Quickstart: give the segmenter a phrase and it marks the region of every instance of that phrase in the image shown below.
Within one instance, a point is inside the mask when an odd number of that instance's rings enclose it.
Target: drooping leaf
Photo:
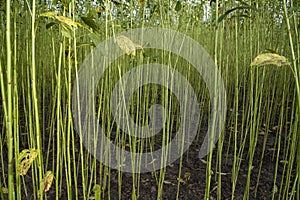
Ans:
[[[42,188],[41,188],[43,192],[45,192],[49,191],[49,190],[51,186],[53,181],[54,175],[52,171],[47,171],[44,178],[43,177],[42,184]]]
[[[286,65],[290,65],[287,58],[283,56],[273,53],[263,53],[265,54],[261,54],[257,55],[251,64],[251,66],[260,66],[271,65],[275,65],[279,67]]]
[[[70,28],[70,27],[63,25],[62,24],[62,28],[61,31],[63,36],[68,38],[71,39],[73,38],[73,33],[71,29]]]
[[[19,155],[18,159],[17,168],[17,174],[20,175],[25,175],[29,169],[31,165],[35,159],[38,155],[38,151],[35,149],[24,149]]]
[[[122,50],[128,55],[130,55],[135,56],[136,54],[136,50],[137,48],[141,48],[141,49],[143,48],[139,45],[137,45],[133,42],[127,37],[123,35],[121,35],[116,38],[116,41],[121,50]]]
[[[121,49],[122,50],[128,55],[132,55],[135,56],[136,54],[136,49],[135,45],[128,37],[121,35],[116,38],[117,43]]]
[[[259,11],[255,8],[257,7],[251,6],[238,6],[234,8],[233,8],[229,10],[228,10],[218,18],[218,23],[219,23],[228,15],[236,10],[250,9],[254,11]]]
[[[100,29],[97,27],[99,27],[96,23],[93,18],[89,17],[81,16],[81,18],[84,23],[85,24],[89,27],[92,28],[93,31],[96,32]]]
[[[146,0],[138,0],[138,2],[141,8],[142,6],[142,8],[145,7]]]
[[[54,18],[56,17],[56,12],[50,11],[51,12],[46,12],[39,15],[39,17],[43,17]]]
[[[66,24],[70,26],[71,27],[77,28],[78,27],[78,23],[73,21],[73,20],[67,17],[63,16],[56,16],[55,18],[61,22]]]

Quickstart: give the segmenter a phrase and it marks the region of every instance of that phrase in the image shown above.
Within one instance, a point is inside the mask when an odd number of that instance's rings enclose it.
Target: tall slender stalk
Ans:
[[[40,130],[40,129],[39,106],[37,90],[36,65],[35,58],[36,60],[35,53],[36,55],[35,48],[35,41],[36,33],[35,35],[36,28],[35,30],[36,24],[36,1],[34,0],[32,2],[32,13],[31,20],[32,18],[31,25],[31,78],[33,105],[34,112],[35,128],[36,142],[36,146],[38,153],[38,167],[39,187],[38,185],[40,199],[43,199],[42,181],[43,177],[43,167],[44,163],[43,162],[42,148],[41,139],[42,141]]]
[[[300,124],[299,116],[300,112],[300,79],[299,72],[300,74],[299,65],[299,41],[297,42],[298,52],[298,58],[296,58],[296,52],[294,48],[294,41],[292,35],[292,31],[290,23],[290,18],[288,12],[287,6],[287,2],[288,1],[284,0],[283,3],[285,18],[287,25],[289,40],[290,47],[292,58],[292,68],[294,76],[296,88],[296,97],[297,101],[296,110],[296,118],[294,122],[294,130],[295,140],[293,141],[298,141],[298,144],[297,151],[296,157],[297,161],[297,168],[295,184],[298,180],[297,192],[298,191],[296,195],[299,197],[300,196],[299,191],[300,185],[299,187],[300,165],[300,138],[298,133]],[[295,23],[294,26],[298,26],[295,19],[295,16],[293,17]],[[297,35],[295,36],[298,36],[298,32],[296,27],[295,30]],[[289,2],[292,6],[293,1]],[[298,66],[297,63],[297,59],[298,61]]]
[[[12,98],[13,90],[13,83],[12,70],[13,70],[12,66],[11,57],[12,53],[11,46],[11,19],[10,21],[11,15],[11,11],[10,9],[11,5],[11,1],[7,0],[6,1],[6,49],[7,71],[7,96],[6,100],[4,99],[3,101],[7,101],[7,107],[6,126],[6,130],[8,150],[8,181],[9,195],[9,199],[14,199],[15,197],[14,180],[14,160],[13,162],[14,156],[13,158],[14,152],[14,145],[13,140],[14,142],[13,126],[12,121],[13,123],[13,108],[12,110],[13,102]]]

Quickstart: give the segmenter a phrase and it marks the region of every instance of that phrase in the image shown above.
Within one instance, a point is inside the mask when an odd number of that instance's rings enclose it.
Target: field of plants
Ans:
[[[0,199],[97,199],[275,199],[300,199],[300,118],[300,0],[213,0],[207,1],[191,0],[4,0],[0,2],[0,190]]]

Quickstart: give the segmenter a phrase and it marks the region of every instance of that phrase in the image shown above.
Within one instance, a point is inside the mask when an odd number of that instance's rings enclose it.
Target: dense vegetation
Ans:
[[[149,197],[156,199],[189,199],[193,198],[218,199],[300,199],[300,140],[299,127],[300,90],[299,86],[300,76],[300,2],[296,0],[271,1],[267,0],[223,0],[207,1],[155,0],[151,1],[139,0],[39,0],[7,0],[0,3],[0,101],[0,198],[5,199],[93,199],[145,199]],[[79,131],[75,128],[72,106],[72,92],[79,69],[87,55],[103,41],[111,37],[117,40],[116,36],[127,30],[145,27],[157,27],[175,30],[185,34],[201,44],[211,57],[222,76],[226,92],[227,112],[225,126],[213,151],[200,160],[197,155],[203,140],[201,133],[206,132],[210,119],[210,95],[204,81],[191,64],[179,56],[163,50],[147,48],[147,44],[140,41],[134,41],[139,47],[116,60],[105,72],[98,85],[96,103],[97,116],[101,122],[101,128],[116,145],[131,152],[148,152],[167,145],[182,122],[180,116],[189,116],[189,112],[180,113],[179,102],[171,89],[155,84],[148,84],[141,87],[130,96],[129,114],[137,124],[147,125],[151,105],[160,104],[167,110],[166,123],[159,134],[141,139],[127,135],[112,117],[111,96],[117,82],[125,73],[141,64],[160,63],[171,67],[187,79],[196,93],[200,107],[199,133],[188,151],[171,165],[152,172],[129,174],[102,164],[82,144]]]

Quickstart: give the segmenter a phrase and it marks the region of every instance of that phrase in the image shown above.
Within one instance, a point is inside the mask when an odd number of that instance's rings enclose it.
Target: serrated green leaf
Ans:
[[[287,58],[283,56],[273,53],[263,53],[265,54],[261,54],[257,55],[251,64],[251,66],[260,66],[271,65],[275,65],[279,67],[286,65],[290,65]]]

